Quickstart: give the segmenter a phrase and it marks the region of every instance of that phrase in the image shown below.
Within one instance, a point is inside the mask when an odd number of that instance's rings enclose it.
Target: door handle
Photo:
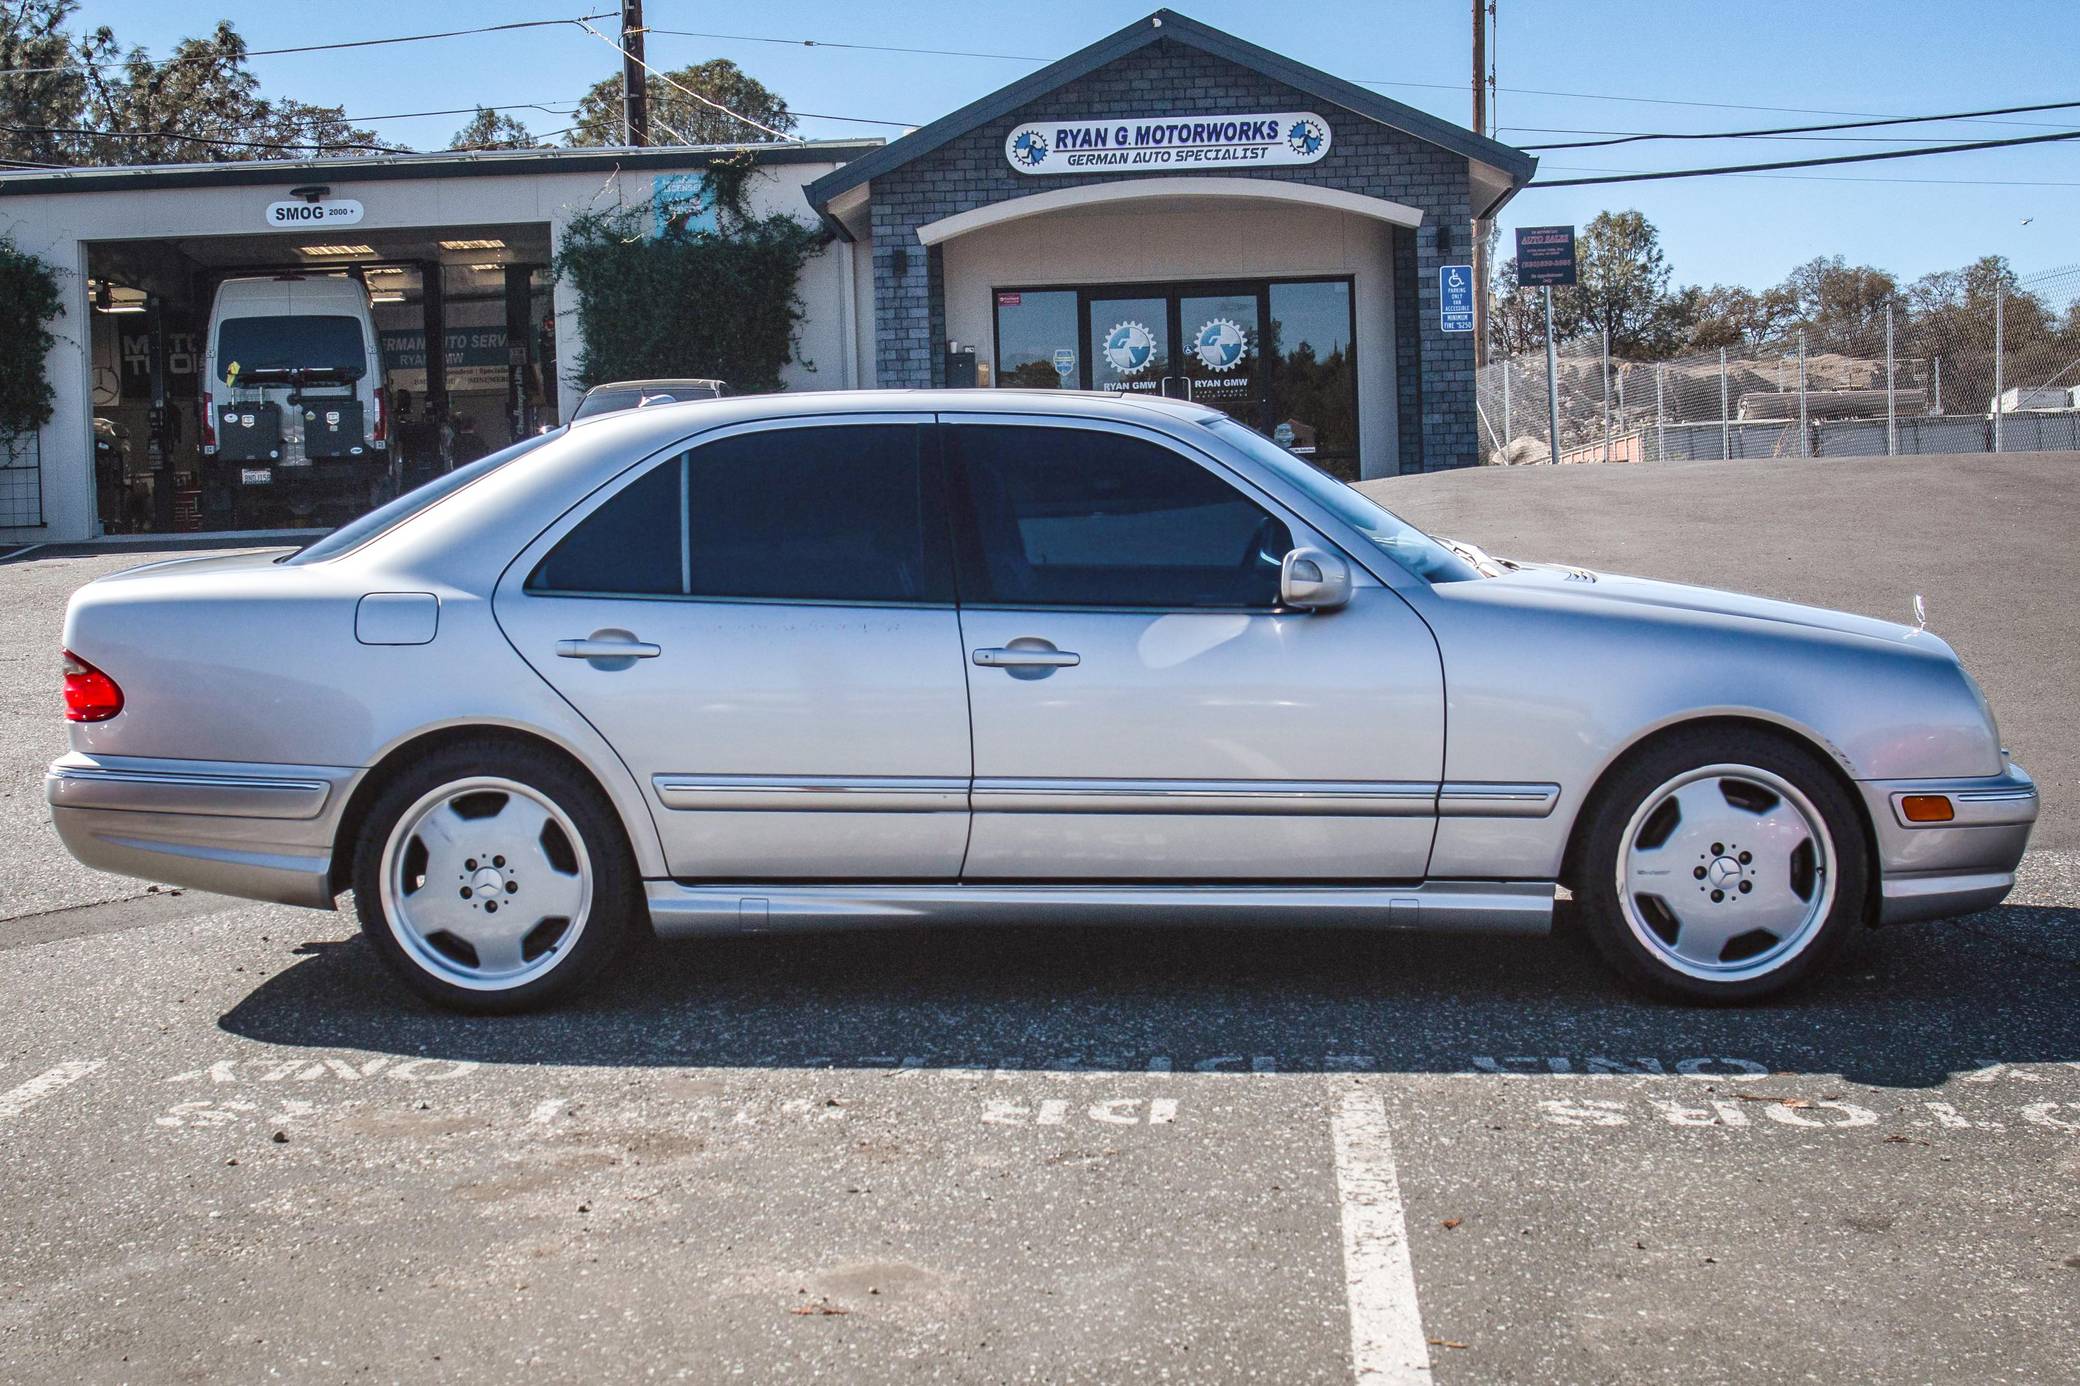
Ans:
[[[972,651],[972,660],[977,666],[1009,669],[1032,668],[1074,667],[1080,664],[1080,655],[1074,652],[1059,650],[1052,647],[1014,647],[983,648]]]
[[[654,658],[661,654],[661,647],[656,644],[632,640],[610,640],[594,638],[558,640],[554,651],[559,657],[571,659],[606,660],[622,660]]]

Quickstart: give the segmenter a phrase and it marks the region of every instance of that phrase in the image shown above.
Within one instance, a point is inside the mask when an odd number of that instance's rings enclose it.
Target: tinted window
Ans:
[[[339,556],[392,529],[499,468],[531,452],[562,432],[534,435],[427,482],[334,531],[304,549],[280,561],[289,564],[302,564],[322,561]]]
[[[226,318],[220,323],[217,342],[216,372],[225,380],[244,377],[261,370],[306,369],[331,369],[358,379],[366,370],[366,345],[360,320],[345,315],[281,315]]]
[[[681,556],[682,460],[676,459],[653,467],[599,507],[558,543],[527,581],[529,590],[648,595],[678,595],[684,590]]]
[[[1270,607],[1276,604],[1280,561],[1293,544],[1286,526],[1209,469],[1154,443],[1093,430],[961,425],[944,430],[965,496],[961,540],[963,600],[983,603],[1152,607]]]
[[[920,602],[951,601],[951,580],[943,520],[933,503],[920,450],[920,431],[911,424],[773,430],[742,434],[708,443],[654,469],[604,504],[562,540],[529,579],[530,590],[749,599]]]
[[[945,524],[931,505],[920,455],[920,431],[915,425],[847,425],[738,434],[697,448],[690,454],[691,593],[698,596],[863,601],[950,601],[950,572],[944,551]]]

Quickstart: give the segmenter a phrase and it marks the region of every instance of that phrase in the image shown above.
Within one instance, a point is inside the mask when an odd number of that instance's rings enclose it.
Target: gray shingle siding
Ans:
[[[1146,175],[1100,172],[1033,178],[1011,170],[1002,149],[1012,127],[1037,119],[1103,119],[1191,111],[1206,103],[1250,111],[1317,110],[1333,124],[1332,148],[1320,162],[1308,166],[1252,169],[1248,176],[1335,188],[1421,208],[1426,221],[1415,233],[1396,231],[1398,401],[1403,469],[1434,469],[1477,462],[1471,334],[1443,334],[1438,327],[1438,268],[1466,252],[1471,209],[1466,157],[1323,102],[1247,68],[1166,38],[1063,85],[1039,100],[970,131],[913,161],[873,178],[871,204],[878,383],[890,387],[938,385],[943,374],[944,304],[938,254],[917,242],[916,228],[940,218],[1026,194]],[[1448,228],[1452,254],[1438,253],[1439,229]],[[904,269],[896,270],[897,247],[904,248]],[[1387,407],[1387,402],[1367,399],[1361,408]]]

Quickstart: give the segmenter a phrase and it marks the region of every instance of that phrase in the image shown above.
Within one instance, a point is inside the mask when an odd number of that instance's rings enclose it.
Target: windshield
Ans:
[[[1474,580],[1482,576],[1474,565],[1359,492],[1230,417],[1209,420],[1203,425],[1330,511],[1408,571],[1431,582]]]
[[[508,463],[532,451],[565,430],[558,429],[548,433],[531,436],[423,484],[334,531],[309,546],[279,561],[291,565],[319,562],[342,555],[384,533]]]
[[[217,341],[216,370],[220,379],[230,384],[257,371],[307,369],[338,371],[347,378],[357,379],[365,373],[367,348],[360,320],[347,315],[277,315],[227,318],[220,323]]]

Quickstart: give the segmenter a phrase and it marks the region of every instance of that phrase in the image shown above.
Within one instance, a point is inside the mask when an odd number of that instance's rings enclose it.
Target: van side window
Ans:
[[[955,488],[962,601],[973,604],[1188,609],[1205,607],[1267,609],[1277,605],[1281,559],[1294,546],[1289,527],[1203,464],[1153,442],[1092,429],[958,424],[944,429]]]

